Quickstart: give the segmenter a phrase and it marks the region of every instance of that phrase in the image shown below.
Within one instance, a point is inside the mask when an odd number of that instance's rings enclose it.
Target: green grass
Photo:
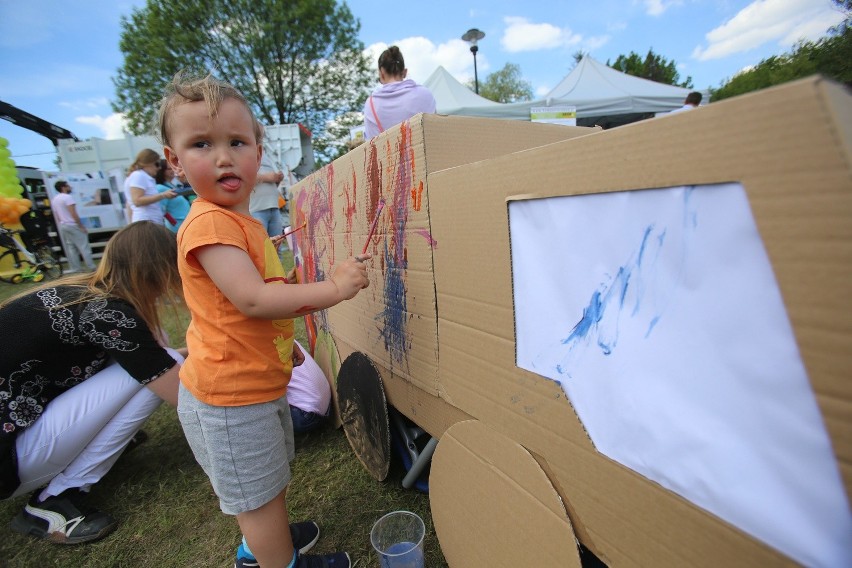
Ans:
[[[57,546],[18,535],[8,530],[8,522],[25,505],[26,497],[0,502],[0,519],[6,528],[0,541],[0,568],[22,568],[52,566],[88,567],[225,567],[233,565],[235,549],[240,540],[240,532],[235,519],[222,513],[206,477],[195,461],[185,441],[173,408],[163,404],[144,426],[150,440],[120,459],[106,477],[93,488],[90,498],[91,505],[109,512],[119,520],[118,530],[99,542],[74,546]],[[436,538],[427,495],[401,487],[402,467],[395,463],[387,481],[380,483],[371,478],[352,451],[342,430],[328,426],[320,431],[296,436],[296,458],[292,464],[293,479],[288,490],[288,506],[292,520],[314,519],[321,525],[322,535],[314,550],[318,552],[347,550],[358,568],[377,567],[378,562],[370,543],[369,533],[373,523],[387,512],[402,509],[418,513],[426,524],[426,567],[447,567]],[[188,319],[185,314],[173,314],[165,324],[175,346],[183,346],[183,335]],[[13,285],[0,283],[0,301],[31,285]],[[297,321],[297,339],[304,341],[304,327]],[[284,253],[285,266],[292,266],[292,255]]]

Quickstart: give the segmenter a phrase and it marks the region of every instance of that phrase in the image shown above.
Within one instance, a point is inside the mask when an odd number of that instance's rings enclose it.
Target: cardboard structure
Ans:
[[[306,280],[326,278],[339,259],[359,253],[380,198],[387,205],[369,245],[371,286],[356,298],[317,315],[318,344],[341,362],[353,353],[366,355],[381,374],[388,403],[439,439],[429,480],[432,515],[442,549],[451,566],[579,566],[577,540],[609,566],[848,566],[852,561],[852,411],[852,97],[844,87],[820,78],[811,78],[682,113],[568,139],[481,161],[468,145],[452,145],[471,129],[435,128],[445,117],[420,117],[389,131],[294,187],[295,225],[308,221],[296,248]],[[455,156],[456,164],[431,160],[433,150]],[[489,121],[472,119],[471,127],[487,129]]]

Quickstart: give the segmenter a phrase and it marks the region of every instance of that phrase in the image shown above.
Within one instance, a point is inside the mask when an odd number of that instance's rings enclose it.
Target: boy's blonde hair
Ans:
[[[161,143],[166,146],[170,146],[168,131],[168,120],[173,110],[178,106],[185,103],[202,101],[206,103],[208,110],[208,115],[211,120],[217,115],[219,107],[223,101],[230,98],[238,100],[247,108],[252,119],[255,137],[258,144],[262,144],[263,134],[263,127],[257,120],[246,99],[240,91],[228,83],[215,78],[209,74],[202,78],[192,77],[181,71],[176,74],[167,88],[166,94],[161,102],[158,113],[158,129]]]

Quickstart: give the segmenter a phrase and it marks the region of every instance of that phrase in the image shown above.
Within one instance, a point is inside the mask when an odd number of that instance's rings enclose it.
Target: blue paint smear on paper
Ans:
[[[620,319],[627,313],[631,318],[644,317],[648,319],[648,325],[643,337],[648,338],[661,319],[686,262],[688,234],[698,227],[697,213],[689,207],[694,188],[689,186],[684,192],[683,229],[683,242],[679,243],[680,253],[676,258],[675,282],[671,284],[671,290],[662,290],[660,285],[653,285],[656,280],[657,262],[667,246],[667,228],[657,229],[654,223],[646,227],[635,251],[610,280],[592,293],[581,317],[572,328],[568,336],[559,341],[567,348],[566,356],[554,366],[558,374],[570,376],[570,372],[577,350],[594,343],[604,356],[609,356],[618,345]],[[653,304],[650,316],[640,314],[644,302],[648,297],[666,300]],[[628,290],[633,292],[628,301]],[[645,284],[652,281],[651,287]]]

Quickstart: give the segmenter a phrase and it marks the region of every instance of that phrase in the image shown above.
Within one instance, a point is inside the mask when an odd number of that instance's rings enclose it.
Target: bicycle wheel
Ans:
[[[63,270],[60,262],[56,257],[51,248],[47,245],[41,245],[35,248],[34,255],[36,258],[38,265],[47,278],[51,279],[55,279],[62,276]]]
[[[19,283],[23,280],[22,273],[29,273],[34,272],[36,267],[29,261],[21,258],[17,251],[7,250],[0,255],[0,266],[7,266],[13,271],[4,275],[0,273],[0,280],[9,283]]]

